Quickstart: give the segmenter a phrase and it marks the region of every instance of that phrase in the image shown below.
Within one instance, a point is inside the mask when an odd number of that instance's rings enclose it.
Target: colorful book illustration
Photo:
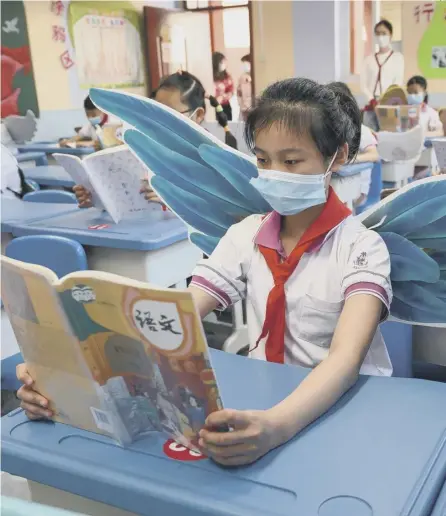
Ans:
[[[81,160],[76,156],[61,154],[54,154],[55,159],[70,175],[77,184],[85,186],[92,194],[93,205],[108,212],[115,224],[126,218],[130,218],[136,214],[153,208],[140,193],[141,181],[148,176],[146,168],[136,156],[125,146],[120,146],[101,151],[90,155]]]
[[[50,400],[56,421],[113,437],[124,445],[155,431],[161,432],[183,445],[193,449],[197,446],[199,432],[209,414],[223,407],[200,318],[190,292],[159,288],[112,274],[90,271],[72,273],[59,280],[53,272],[44,267],[25,263],[2,256],[3,278],[1,296],[24,358],[38,391]]]

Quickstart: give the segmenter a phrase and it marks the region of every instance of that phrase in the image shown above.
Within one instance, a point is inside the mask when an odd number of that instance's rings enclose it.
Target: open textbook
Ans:
[[[55,159],[70,175],[77,184],[85,186],[92,194],[93,205],[108,212],[115,223],[125,218],[129,218],[136,213],[151,209],[149,204],[140,193],[141,181],[147,177],[147,169],[131,151],[125,145],[104,150],[90,155],[81,160],[76,156],[64,154],[54,154]]]
[[[155,431],[161,431],[188,448],[196,448],[198,433],[210,413],[223,408],[201,322],[190,292],[159,288],[112,274],[90,271],[72,273],[59,280],[53,272],[44,267],[25,263],[2,256],[2,285],[1,296],[26,364],[35,382],[36,390],[49,399],[57,421],[113,437],[124,445]]]
[[[434,138],[436,139],[432,139],[432,142],[436,157],[440,170],[446,172],[446,138]]]

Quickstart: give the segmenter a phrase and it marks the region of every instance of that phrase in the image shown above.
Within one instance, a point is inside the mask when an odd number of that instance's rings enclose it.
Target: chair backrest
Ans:
[[[77,204],[77,200],[75,195],[69,192],[61,190],[42,190],[40,191],[33,192],[26,194],[23,198],[23,200],[29,202],[61,203],[72,204]]]
[[[19,237],[14,239],[7,245],[5,252],[5,256],[25,262],[44,266],[50,269],[60,278],[72,272],[84,270],[88,269],[86,254],[81,244],[73,240],[64,237],[49,235],[35,235]]]
[[[381,158],[382,159],[389,162],[409,162],[418,159],[424,147],[424,132],[420,125],[408,131],[399,133],[397,132],[388,132],[384,131],[377,133],[378,143],[378,152]]]
[[[383,188],[382,173],[382,165],[381,161],[377,161],[374,165],[372,169],[370,187],[366,202],[362,205],[356,208],[356,214],[360,214],[371,206],[380,202],[381,198],[381,192]]]

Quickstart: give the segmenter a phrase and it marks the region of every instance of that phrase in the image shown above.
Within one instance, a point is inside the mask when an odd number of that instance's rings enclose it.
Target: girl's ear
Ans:
[[[333,163],[331,167],[331,171],[333,172],[337,172],[346,163],[348,159],[349,147],[347,143],[346,142],[343,146],[338,149],[336,156]]]
[[[196,110],[194,118],[197,123],[200,124],[204,121],[205,115],[205,110],[201,107]]]

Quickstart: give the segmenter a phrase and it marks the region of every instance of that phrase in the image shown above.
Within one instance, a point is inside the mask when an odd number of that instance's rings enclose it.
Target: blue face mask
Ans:
[[[408,104],[411,105],[419,105],[423,103],[424,101],[425,94],[422,92],[418,92],[420,93],[412,94],[408,94],[407,96]]]
[[[250,180],[252,185],[272,207],[275,211],[284,216],[297,214],[313,206],[324,204],[327,198],[325,182],[337,154],[337,152],[329,164],[326,172],[322,174],[312,175],[297,174],[273,170],[267,170],[259,169],[259,176]]]
[[[89,121],[93,126],[100,125],[100,124],[102,120],[102,116],[95,116],[97,117],[93,117],[89,118]]]

